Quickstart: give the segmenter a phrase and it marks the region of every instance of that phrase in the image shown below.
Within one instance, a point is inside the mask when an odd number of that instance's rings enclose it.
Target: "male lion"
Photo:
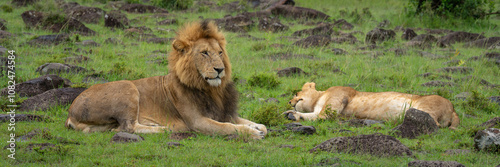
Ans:
[[[265,126],[239,117],[237,111],[238,94],[231,79],[231,66],[225,47],[226,41],[224,36],[212,22],[203,21],[189,24],[181,28],[172,44],[172,50],[168,58],[169,62],[169,75],[159,76],[130,81],[124,80],[94,85],[79,95],[70,106],[66,127],[89,132],[114,130],[115,131],[125,131],[133,133],[157,133],[167,131],[175,132],[182,131],[194,131],[209,135],[224,135],[236,133],[248,134],[255,139],[262,139],[268,131]]]
[[[324,91],[317,91],[314,82],[304,84],[301,91],[297,93],[289,103],[294,107],[294,110],[289,110],[284,113],[289,119],[298,121],[301,120],[308,120],[325,119],[329,113],[326,110],[334,111],[343,116],[353,116],[359,119],[390,120],[397,118],[407,110],[405,109],[414,108],[426,112],[434,119],[438,127],[448,127],[455,130],[459,123],[459,118],[455,111],[451,102],[443,97],[436,95],[423,96],[393,92],[359,92],[349,87],[334,86]],[[300,113],[305,111],[310,113]]]

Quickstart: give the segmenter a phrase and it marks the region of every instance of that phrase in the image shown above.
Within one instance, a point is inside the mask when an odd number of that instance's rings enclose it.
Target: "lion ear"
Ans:
[[[315,83],[313,82],[308,82],[304,84],[302,88],[302,90],[315,89]]]
[[[187,44],[179,40],[174,40],[172,43],[173,48],[177,51],[183,53],[186,49]]]

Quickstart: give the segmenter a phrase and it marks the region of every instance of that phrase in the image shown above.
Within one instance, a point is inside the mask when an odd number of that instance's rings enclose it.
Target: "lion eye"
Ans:
[[[204,56],[208,56],[208,52],[207,51],[203,51],[201,52]]]

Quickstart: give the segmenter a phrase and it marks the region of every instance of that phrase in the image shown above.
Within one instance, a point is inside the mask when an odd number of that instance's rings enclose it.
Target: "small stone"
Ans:
[[[487,128],[489,129],[482,130],[477,132],[474,138],[474,139],[475,144],[474,145],[477,150],[483,151],[496,153],[500,153],[500,129],[492,128]]]
[[[412,161],[408,163],[408,167],[465,167],[464,165],[459,163],[455,161],[431,161],[415,160],[417,161]]]
[[[292,131],[298,133],[307,135],[311,135],[315,133],[316,133],[316,129],[312,126],[300,126],[292,128]]]

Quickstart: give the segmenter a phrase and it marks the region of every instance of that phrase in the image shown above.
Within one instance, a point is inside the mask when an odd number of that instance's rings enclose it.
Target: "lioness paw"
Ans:
[[[265,136],[267,133],[267,129],[265,125],[261,124],[248,124],[250,125],[246,125],[252,128],[260,131],[264,133]]]
[[[285,118],[289,119],[290,120],[299,121],[301,118],[300,113],[292,110],[290,110],[283,113],[284,115],[285,113]]]

